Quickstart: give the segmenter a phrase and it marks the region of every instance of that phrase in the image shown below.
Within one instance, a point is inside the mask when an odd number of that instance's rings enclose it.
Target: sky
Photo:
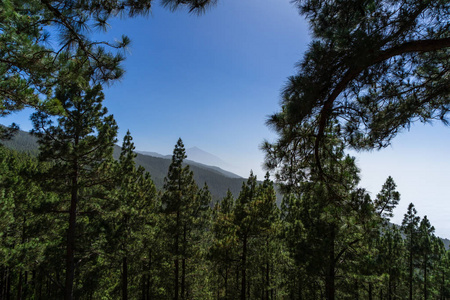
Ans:
[[[230,170],[244,177],[252,170],[261,180],[265,172],[262,168],[264,154],[259,148],[264,139],[275,142],[276,136],[265,124],[267,117],[279,110],[280,92],[289,76],[295,74],[295,64],[301,60],[310,40],[308,26],[289,0],[219,0],[218,5],[199,18],[183,10],[171,12],[155,4],[150,16],[131,19],[118,19],[111,22],[111,28],[106,35],[99,35],[100,39],[112,40],[124,34],[130,37],[132,41],[124,66],[126,73],[122,80],[105,89],[105,105],[114,116],[119,126],[120,140],[129,129],[138,150],[171,154],[178,137],[182,138],[186,148],[197,147],[219,157],[230,164]],[[400,224],[409,202],[413,202],[421,217],[427,215],[439,236],[450,238],[450,183],[448,151],[450,147],[450,129],[438,123],[431,125],[414,125],[409,132],[405,132],[396,137],[390,147],[377,151],[359,153],[353,152],[361,169],[361,186],[367,188],[374,197],[388,176],[392,176],[402,197],[392,222]],[[30,130],[29,110],[2,120],[5,124],[14,121],[20,124],[23,130]]]

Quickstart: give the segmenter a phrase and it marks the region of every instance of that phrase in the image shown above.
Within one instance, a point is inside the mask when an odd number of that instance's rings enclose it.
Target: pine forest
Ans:
[[[131,131],[119,138],[119,125],[105,105],[105,88],[123,77],[124,50],[131,42],[126,36],[113,42],[95,40],[90,33],[90,27],[108,29],[108,20],[118,16],[129,19],[148,14],[153,5],[161,5],[170,11],[205,15],[227,0],[70,0],[1,0],[0,8],[0,116],[5,117],[26,109],[31,109],[32,135],[38,146],[34,151],[7,146],[19,132],[16,124],[0,125],[0,300],[25,299],[123,299],[149,300],[154,299],[262,299],[369,299],[450,300],[450,253],[448,241],[437,236],[429,217],[421,217],[414,204],[410,203],[400,225],[391,223],[393,212],[402,198],[393,177],[387,177],[374,196],[360,185],[361,173],[356,160],[347,150],[370,150],[384,148],[401,132],[415,122],[447,121],[450,108],[450,2],[446,0],[296,0],[290,2],[309,23],[312,39],[294,75],[289,78],[282,90],[279,111],[268,118],[267,124],[277,134],[276,141],[261,141],[267,175],[260,179],[250,171],[239,190],[226,192],[219,197],[210,191],[207,182],[194,179],[196,169],[188,164],[185,146],[181,138],[176,141],[170,163],[160,184],[154,182],[155,176],[139,163]],[[118,155],[113,155],[116,144],[121,145]]]

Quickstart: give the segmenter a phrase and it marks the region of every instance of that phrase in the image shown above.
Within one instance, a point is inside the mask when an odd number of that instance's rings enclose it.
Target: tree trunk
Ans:
[[[410,247],[409,256],[409,300],[412,300],[413,298],[413,282],[412,284],[413,278],[413,267],[412,254],[412,250]]]
[[[76,220],[78,197],[78,166],[76,162],[74,165],[74,174],[72,178],[71,196],[71,200],[69,212],[69,225],[67,233],[66,258],[66,270],[65,287],[65,291],[64,300],[73,300],[73,293],[74,271],[75,267],[74,260],[75,236]]]
[[[122,298],[123,300],[127,300],[128,298],[128,273],[127,258],[125,255],[122,259]]]
[[[225,252],[225,299],[228,299],[228,248]]]
[[[186,291],[186,246],[187,240],[186,236],[187,232],[186,224],[184,224],[183,227],[183,246],[182,261],[181,290],[181,299],[183,300],[185,299]]]
[[[266,300],[270,299],[269,298],[270,288],[270,260],[268,256],[266,263]],[[269,240],[267,237],[266,242],[266,249],[269,249]]]
[[[17,290],[17,300],[22,300],[22,290],[23,280],[22,271],[19,271],[19,280]]]
[[[301,300],[302,300],[302,283],[304,282],[302,282],[300,274],[299,273],[298,282],[298,299]]]
[[[388,300],[392,300],[392,272],[390,267],[389,269],[388,286]]]
[[[178,300],[179,292],[179,262],[178,258],[179,254],[179,231],[178,233],[179,225],[180,213],[181,212],[177,211],[176,222],[176,227],[175,246],[175,283],[174,281],[175,287],[175,292],[174,299],[177,300]]]
[[[145,275],[145,263],[143,266],[143,270],[142,270],[144,275],[142,276],[141,293],[141,300],[145,300],[147,299],[146,294],[147,285],[146,287],[147,279],[147,275]]]
[[[6,267],[8,268],[5,268],[5,273],[4,290],[4,298],[1,299],[3,299],[10,300],[11,284],[11,278],[12,278],[11,274],[12,272],[10,267]]]
[[[239,288],[240,278],[239,280],[240,271],[237,265],[235,269],[236,273],[236,279],[235,288],[236,286],[235,291],[236,295],[235,296],[237,295],[237,292]]]
[[[245,300],[246,298],[246,272],[247,246],[247,237],[248,236],[244,235],[243,242],[242,261],[242,269],[241,296],[241,300]]]
[[[151,298],[152,280],[151,276],[152,260],[152,252],[153,251],[149,250],[149,260],[148,269],[146,293],[147,297],[146,300],[150,300]]]
[[[335,298],[335,251],[334,247],[335,235],[335,230],[336,229],[332,228],[329,245],[328,262],[329,260],[328,266],[326,272],[325,285],[326,299],[329,300],[334,300]]]
[[[19,271],[19,280],[17,290],[17,300],[22,300],[23,284],[23,272],[21,271]],[[26,218],[27,217],[23,216],[22,229],[22,241],[21,239],[22,246],[25,242],[25,234]]]
[[[269,299],[270,287],[270,270],[269,268],[270,266],[268,261],[266,264],[266,295],[265,299],[267,300]]]
[[[427,277],[427,258],[425,255],[424,264],[424,300],[427,300],[428,298],[428,294]]]

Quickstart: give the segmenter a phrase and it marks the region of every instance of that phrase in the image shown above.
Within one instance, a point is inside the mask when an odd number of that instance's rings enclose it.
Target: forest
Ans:
[[[99,127],[96,137],[89,131],[77,138],[79,145],[70,144],[77,125],[62,117],[57,125],[46,130],[51,136],[41,135],[39,159],[24,152],[1,148],[1,241],[0,290],[1,299],[62,299],[66,288],[68,271],[72,272],[71,281],[74,299],[322,299],[332,297],[336,299],[448,299],[450,292],[450,252],[434,233],[434,229],[427,217],[420,219],[411,203],[400,226],[389,224],[389,217],[401,198],[394,181],[390,176],[374,199],[358,186],[358,171],[352,158],[344,155],[341,147],[336,147],[339,167],[327,165],[346,186],[330,186],[314,181],[302,183],[300,190],[285,194],[282,203],[278,205],[273,183],[268,176],[261,183],[252,173],[235,199],[230,191],[221,201],[213,203],[207,186],[198,186],[189,167],[181,164],[186,157],[182,139],[176,144],[163,189],[157,191],[150,175],[134,163],[135,154],[131,134],[124,137],[120,158],[116,161],[112,156],[114,132],[109,144],[102,144],[107,138]],[[89,116],[77,110],[72,115]],[[94,123],[82,118],[79,124]]]
[[[348,149],[368,150],[386,147],[395,136],[414,122],[446,121],[450,107],[450,3],[445,0],[344,0],[340,1],[298,0],[292,2],[310,24],[313,40],[298,67],[298,73],[290,77],[281,94],[280,111],[272,115],[266,123],[278,134],[277,142],[265,141],[261,147],[266,155],[267,176],[260,182],[251,171],[236,197],[231,191],[215,202],[206,183],[195,181],[193,171],[184,162],[187,158],[182,138],[177,141],[162,187],[157,189],[150,173],[136,163],[135,147],[130,131],[123,137],[120,155],[115,159],[113,154],[118,138],[118,124],[104,105],[104,86],[123,77],[123,50],[131,42],[127,37],[114,42],[90,40],[89,27],[107,28],[108,20],[117,16],[132,17],[149,13],[153,1],[103,0],[99,1],[3,0],[0,7],[0,117],[32,107],[33,133],[40,148],[35,154],[0,146],[0,299],[292,299],[450,299],[450,251],[439,237],[427,216],[420,218],[413,203],[409,204],[400,226],[389,222],[401,197],[394,180],[389,176],[374,197],[360,185],[360,171]],[[161,4],[170,10],[182,8],[193,14],[208,13],[217,0],[162,0]],[[15,124],[0,127],[1,139],[11,139],[19,127]],[[276,188],[281,191],[282,201],[277,201]]]

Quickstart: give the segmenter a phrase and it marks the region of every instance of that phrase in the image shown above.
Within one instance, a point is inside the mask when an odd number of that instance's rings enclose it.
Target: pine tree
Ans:
[[[418,228],[420,220],[420,217],[417,216],[417,212],[413,204],[411,202],[408,207],[407,212],[404,216],[402,223],[402,230],[406,238],[406,242],[408,257],[408,261],[407,265],[408,271],[408,277],[409,299],[412,300],[413,298],[414,274],[415,262],[417,254],[417,246]]]
[[[382,273],[387,275],[387,285],[382,287],[385,291],[388,300],[395,299],[395,295],[406,293],[406,290],[403,291],[402,287],[403,267],[406,262],[404,257],[405,255],[405,245],[399,229],[393,226],[391,227],[386,227],[381,233],[378,239],[377,249],[378,253],[376,261]]]
[[[286,151],[276,145],[270,149],[269,167],[276,168],[278,178],[286,195],[285,211],[283,213],[287,228],[287,242],[297,267],[302,271],[294,275],[294,279],[302,282],[290,284],[299,290],[290,293],[299,297],[302,293],[306,298],[314,298],[318,290],[317,282],[321,282],[324,286],[323,296],[327,299],[333,299],[342,297],[351,289],[347,288],[338,290],[337,286],[349,286],[348,279],[368,275],[361,272],[362,258],[371,253],[368,243],[377,232],[377,220],[373,203],[366,191],[356,187],[359,181],[358,172],[354,159],[344,153],[344,144],[337,133],[339,129],[337,124],[335,128],[328,128],[326,139],[326,155],[321,156],[322,165],[317,165],[314,153],[304,152],[303,143],[309,142],[300,136],[295,136],[297,148]],[[305,126],[298,131],[309,130]],[[347,274],[344,279],[338,274]],[[307,278],[299,278],[303,273]]]
[[[183,161],[186,157],[184,145],[181,139],[179,139],[173,151],[172,162],[169,167],[168,174],[164,181],[164,191],[162,197],[163,212],[166,216],[166,229],[169,236],[169,250],[170,256],[173,261],[173,283],[172,287],[174,299],[186,299],[187,291],[186,275],[187,267],[187,256],[189,244],[189,236],[192,224],[192,219],[190,215],[193,208],[197,207],[197,196],[198,188],[193,178],[193,174],[188,165],[183,167]]]
[[[15,0],[4,0],[1,5],[0,16],[0,26],[2,33],[0,37],[0,82],[1,116],[7,115],[27,107],[33,107],[42,110],[62,113],[60,105],[52,96],[52,91],[58,83],[55,77],[59,73],[63,73],[67,60],[75,59],[82,63],[82,69],[90,69],[90,79],[98,83],[105,82],[110,82],[122,77],[123,72],[121,65],[124,59],[123,50],[129,46],[130,42],[129,38],[124,35],[120,41],[113,42],[102,40],[97,41],[91,33],[93,27],[107,31],[109,20],[119,15],[131,18],[148,14],[154,1],[150,0],[138,1],[129,1],[125,0],[113,1],[109,0],[103,1],[92,0],[88,1],[61,1],[45,0],[41,1]],[[188,0],[184,1],[172,0],[164,0],[162,4],[172,10],[183,7],[188,8],[190,12],[201,14],[208,8],[215,4],[216,0]],[[0,136],[4,135],[6,127],[0,127]],[[79,71],[72,68],[71,72]],[[12,129],[18,127],[13,124]]]
[[[237,227],[237,235],[239,239],[239,243],[241,248],[240,267],[241,277],[240,300],[246,300],[249,296],[248,272],[249,244],[251,237],[257,232],[257,225],[255,216],[255,212],[253,209],[253,204],[257,196],[257,184],[256,175],[255,177],[252,171],[246,183],[243,183],[239,196],[236,201],[235,210],[235,218],[234,220]]]
[[[35,178],[42,171],[43,167],[36,159],[25,154],[6,149],[0,145],[0,258],[0,299],[10,299],[14,298],[21,299],[36,297],[35,290],[42,288],[42,282],[38,276],[55,266],[52,262],[53,257],[48,258],[51,248],[50,244],[58,238],[59,231],[55,229],[55,224],[59,224],[52,215],[42,213],[43,208],[49,204],[58,200],[57,195],[44,192]],[[47,268],[43,273],[42,268]]]
[[[221,202],[217,202],[213,211],[213,218],[212,229],[214,236],[213,243],[210,252],[211,259],[215,266],[215,270],[217,278],[216,281],[217,288],[215,293],[218,299],[229,299],[238,298],[237,285],[233,280],[233,266],[236,274],[238,271],[234,264],[237,259],[237,249],[238,245],[237,228],[234,222],[234,212],[235,200],[230,190],[228,190],[226,195]]]
[[[73,76],[72,80],[61,84],[55,91],[55,97],[60,100],[64,111],[63,115],[57,119],[57,125],[53,125],[53,121],[51,117],[43,112],[37,112],[32,117],[34,132],[39,137],[40,160],[52,162],[52,167],[47,176],[46,180],[51,182],[52,189],[63,195],[69,196],[70,200],[69,208],[61,202],[61,209],[69,212],[66,245],[66,276],[64,294],[66,300],[73,299],[76,262],[75,259],[77,254],[81,249],[76,237],[82,235],[77,226],[80,212],[88,213],[95,213],[96,207],[91,204],[98,195],[93,189],[101,186],[110,178],[108,174],[112,159],[113,144],[116,140],[117,126],[112,116],[107,114],[106,108],[102,107],[103,96],[100,85],[89,87],[89,78]]]
[[[422,287],[423,295],[423,299],[426,300],[431,298],[433,292],[431,281],[432,281],[434,268],[438,265],[439,258],[442,247],[439,243],[443,243],[433,234],[435,230],[426,216],[420,221],[418,229],[418,247],[417,251],[419,264],[418,265],[422,272],[423,276],[423,289]]]
[[[111,297],[117,297],[119,293],[123,299],[136,298],[142,291],[138,283],[142,281],[140,274],[142,270],[142,260],[148,253],[148,248],[153,242],[151,237],[153,234],[151,225],[154,221],[156,210],[156,189],[148,173],[145,173],[142,167],[136,168],[134,160],[136,156],[134,144],[129,130],[123,140],[121,152],[114,171],[115,179],[111,185],[111,192],[103,208],[105,211],[104,215],[105,231],[104,243],[101,247],[110,265],[116,266],[117,272],[121,276],[116,285],[121,287],[121,291],[113,291]],[[109,278],[108,284],[112,284],[114,278]]]
[[[316,161],[326,151],[323,147],[326,142],[327,128],[331,123],[338,122],[342,125],[338,131],[348,145],[357,149],[373,149],[387,146],[396,135],[417,120],[424,122],[440,120],[447,124],[449,100],[449,50],[450,46],[449,21],[449,8],[447,0],[403,1],[382,0],[378,1],[354,0],[331,1],[321,0],[295,0],[298,10],[309,22],[313,39],[300,64],[297,73],[290,77],[282,93],[282,100],[280,112],[272,116],[268,122],[280,135],[277,144],[286,150],[299,148],[293,137],[299,134],[308,142],[303,144],[304,152],[315,152]],[[298,132],[298,127],[309,127],[306,132]]]
[[[374,203],[376,211],[382,218],[389,222],[389,217],[393,217],[393,211],[396,206],[399,202],[400,198],[400,194],[396,190],[396,185],[392,177],[390,175],[384,184],[383,183],[382,190],[377,195]]]

